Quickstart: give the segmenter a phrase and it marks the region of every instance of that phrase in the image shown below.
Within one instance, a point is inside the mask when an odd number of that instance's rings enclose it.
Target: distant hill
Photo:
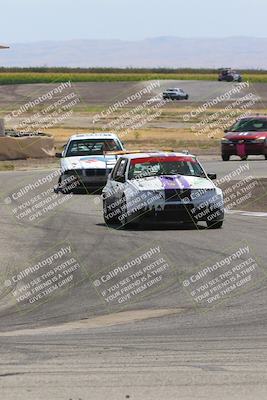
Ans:
[[[248,69],[267,69],[267,38],[235,37],[211,39],[207,38],[194,38],[159,37],[137,41],[107,40],[85,40],[51,41],[28,43],[18,43],[10,44],[10,49],[0,51],[0,65],[7,67],[51,66],[82,67],[167,67],[210,68],[229,67]]]

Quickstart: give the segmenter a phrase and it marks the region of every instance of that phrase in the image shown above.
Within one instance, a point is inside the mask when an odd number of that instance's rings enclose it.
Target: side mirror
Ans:
[[[55,157],[58,158],[62,158],[62,153],[57,153],[59,152],[55,153]]]
[[[217,178],[217,174],[215,173],[208,173],[207,175],[209,179],[214,180],[218,179]]]
[[[125,177],[123,176],[116,176],[115,179],[116,182],[124,183],[125,181]]]

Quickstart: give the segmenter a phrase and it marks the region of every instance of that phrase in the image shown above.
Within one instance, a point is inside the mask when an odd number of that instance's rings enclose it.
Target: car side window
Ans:
[[[65,144],[64,145],[63,152],[62,153],[63,157],[66,157],[70,142],[69,141]]]
[[[119,163],[114,171],[114,172],[113,178],[116,180],[118,178],[124,177],[127,164],[127,159],[121,159]]]
[[[111,174],[112,178],[113,179],[114,179],[116,174],[116,172],[121,162],[121,159],[117,160],[117,161],[112,171],[112,176]]]

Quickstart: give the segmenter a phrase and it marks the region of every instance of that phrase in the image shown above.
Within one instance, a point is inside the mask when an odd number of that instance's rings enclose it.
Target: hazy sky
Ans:
[[[79,39],[93,39],[97,38],[104,39],[112,38],[130,40],[161,36],[202,37],[247,36],[267,37],[266,17],[267,13],[267,0],[3,0],[1,6],[1,14],[0,43],[7,43],[46,40]]]

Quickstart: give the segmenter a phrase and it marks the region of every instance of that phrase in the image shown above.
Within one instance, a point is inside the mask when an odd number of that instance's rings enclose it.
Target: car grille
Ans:
[[[214,189],[165,189],[165,201],[168,202],[187,200],[191,201],[193,196],[193,199],[199,198],[203,196],[208,192],[214,191]]]
[[[237,140],[231,140],[230,142],[234,144],[238,144],[240,143],[251,144],[255,143],[255,139],[239,139]]]
[[[89,169],[85,170],[86,177],[87,176],[104,176],[110,172],[105,169]]]
[[[190,199],[191,197],[191,189],[165,189],[165,201],[169,202],[174,201],[179,201],[183,200],[187,198]]]

